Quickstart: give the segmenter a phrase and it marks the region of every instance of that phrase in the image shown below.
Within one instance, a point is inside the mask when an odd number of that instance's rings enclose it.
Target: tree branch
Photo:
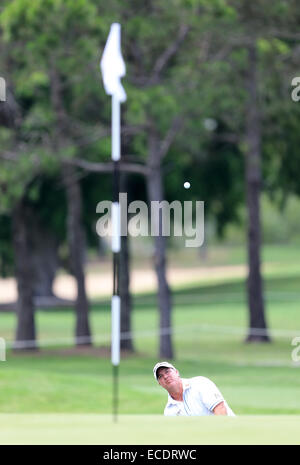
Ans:
[[[1,153],[0,154],[0,159],[6,161],[18,162],[19,161],[19,157],[14,153],[10,152],[3,152]]]
[[[166,155],[170,147],[174,140],[176,135],[183,125],[183,118],[182,116],[178,116],[174,118],[172,123],[164,139],[160,145],[159,151],[159,155],[160,159],[164,158]]]
[[[79,139],[75,139],[76,134],[75,133],[73,134],[76,146],[79,147],[83,147],[98,141],[106,137],[110,137],[111,135],[111,129],[109,128],[102,128],[98,131],[94,133],[96,134],[90,134],[89,136],[83,137]],[[126,137],[138,134],[143,130],[145,129],[145,125],[141,125],[139,126],[125,126],[121,127],[121,136]],[[80,129],[80,126],[77,127]],[[74,129],[74,127],[71,128]]]
[[[113,162],[106,162],[102,163],[98,162],[92,162],[80,159],[72,158],[74,159],[67,159],[62,161],[81,168],[85,170],[90,172],[101,173],[109,173],[113,171],[114,167]],[[135,163],[125,163],[120,162],[120,171],[133,173],[140,174],[144,176],[148,176],[148,168],[143,165]]]
[[[180,26],[178,35],[174,42],[170,44],[157,60],[154,67],[150,81],[154,80],[156,82],[159,76],[166,66],[170,60],[176,53],[183,42],[189,30],[188,26],[184,24]]]
[[[176,38],[164,51],[157,59],[150,77],[143,76],[141,77],[136,77],[132,79],[132,82],[137,85],[141,85],[147,87],[158,83],[161,75],[171,59],[177,52],[179,48],[185,39],[190,29],[190,27],[186,25],[182,24],[179,29],[178,34]]]
[[[217,133],[213,133],[212,136],[213,140],[220,142],[228,143],[237,144],[241,141],[241,137],[237,134],[231,133],[225,133],[219,134]]]
[[[270,29],[270,31],[268,31],[268,33],[271,37],[275,37],[288,40],[292,40],[299,41],[300,39],[300,33],[289,31],[283,30],[283,31],[275,29]]]

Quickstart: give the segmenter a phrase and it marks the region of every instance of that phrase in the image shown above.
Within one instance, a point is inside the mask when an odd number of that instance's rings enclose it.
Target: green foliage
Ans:
[[[128,97],[122,111],[122,124],[135,130],[132,135],[124,137],[123,153],[147,159],[149,125],[153,125],[162,142],[165,138],[175,117],[181,116],[183,123],[163,162],[166,196],[169,200],[205,200],[209,219],[216,222],[218,232],[222,234],[227,224],[238,221],[238,212],[244,200],[244,168],[243,163],[246,89],[244,80],[249,40],[256,40],[259,54],[259,94],[263,128],[263,167],[264,189],[282,202],[289,193],[299,194],[299,106],[290,99],[290,81],[297,71],[296,57],[299,16],[296,0],[241,2],[234,0],[173,0],[166,2],[155,0],[147,2],[113,0],[107,3],[90,0],[14,0],[4,3],[0,13],[1,37],[4,45],[0,60],[20,110],[20,122],[17,128],[0,128],[1,150],[13,153],[15,161],[1,161],[0,180],[1,201],[0,210],[8,212],[19,197],[25,194],[38,204],[39,191],[34,188],[36,180],[45,177],[57,181],[61,159],[75,157],[95,161],[110,160],[110,137],[106,135],[110,125],[111,106],[102,86],[99,63],[110,25],[114,20],[122,23],[122,50],[128,71],[123,81]],[[62,149],[54,149],[56,117],[53,107],[52,71],[59,76],[61,87],[61,103],[67,119],[68,130],[64,131]],[[99,183],[84,186],[86,199],[110,198],[110,185],[99,175]],[[166,51],[172,49],[184,25],[188,31],[185,38],[165,65]],[[217,128],[209,131],[205,126],[207,119],[216,120]],[[91,213],[84,218],[87,225],[93,218],[92,207],[85,205],[84,209]],[[184,191],[181,186],[186,179],[192,183],[192,190]],[[57,215],[59,225],[61,213],[53,207],[51,215]],[[141,180],[137,192],[142,193]]]

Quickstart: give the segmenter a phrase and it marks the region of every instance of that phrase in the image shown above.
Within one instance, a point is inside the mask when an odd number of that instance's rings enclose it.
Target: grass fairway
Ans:
[[[244,304],[237,302],[233,304],[212,302],[200,308],[194,304],[176,307],[174,318],[174,343],[176,350],[176,365],[183,377],[202,375],[212,379],[217,385],[234,411],[238,415],[295,415],[300,414],[299,392],[300,388],[299,363],[294,363],[291,358],[291,337],[275,337],[272,344],[243,344],[243,334],[235,334],[218,331],[208,325],[216,323],[220,325],[243,327]],[[110,414],[112,406],[112,373],[109,350],[99,346],[85,353],[62,347],[48,348],[34,354],[21,354],[7,353],[7,361],[0,364],[0,413],[45,413]],[[166,392],[154,381],[152,369],[157,360],[157,334],[151,332],[156,326],[156,311],[150,306],[138,310],[135,316],[136,333],[135,342],[137,351],[135,355],[122,357],[120,368],[120,414],[161,414],[166,401]],[[71,313],[48,313],[42,312],[39,316],[45,327],[55,329],[59,324],[66,329],[71,322]],[[298,303],[284,303],[286,328],[300,327]],[[272,327],[283,328],[282,303],[273,303]],[[96,322],[109,321],[109,312],[96,311],[94,317]],[[147,329],[150,335],[138,335]],[[206,322],[208,327],[200,327]]]
[[[81,444],[88,445],[170,445],[257,444],[299,444],[300,416],[254,416],[232,417],[179,417],[169,418],[158,415],[125,415],[119,416],[118,421],[114,422],[111,416],[105,415],[47,414],[43,415],[17,414],[2,415],[0,417],[0,444],[35,444],[67,444],[76,445]]]
[[[122,354],[119,382],[119,420],[116,425],[112,419],[112,372],[109,347],[110,339],[110,300],[92,303],[91,321],[96,343],[92,350],[73,350],[74,314],[72,309],[37,311],[37,328],[40,342],[50,339],[56,341],[56,346],[45,346],[37,353],[15,353],[7,350],[7,362],[0,362],[0,444],[230,444],[299,444],[300,416],[300,363],[292,360],[292,338],[300,335],[299,289],[300,269],[296,255],[293,267],[288,263],[265,276],[266,304],[268,326],[273,332],[271,344],[245,344],[244,340],[247,333],[248,313],[243,280],[226,276],[225,282],[196,283],[186,288],[176,289],[173,294],[174,307],[173,320],[175,358],[174,363],[183,377],[206,376],[215,382],[237,416],[233,418],[197,417],[165,418],[162,414],[168,396],[153,378],[152,369],[157,360],[158,346],[158,316],[156,296],[152,294],[138,295],[134,297],[133,336],[136,351],[133,355]],[[13,341],[16,320],[15,315],[9,312],[0,314],[0,337]],[[61,338],[69,338],[68,344],[58,343]]]

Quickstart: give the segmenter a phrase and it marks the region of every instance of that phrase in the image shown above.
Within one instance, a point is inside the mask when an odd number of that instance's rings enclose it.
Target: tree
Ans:
[[[211,9],[216,8],[216,18],[219,13],[218,2],[204,2],[161,4],[153,1],[143,5],[133,4],[134,13],[126,7],[126,11],[120,10],[121,23],[125,23],[125,55],[128,59],[128,95],[131,96],[126,107],[125,120],[132,124],[143,124],[144,132],[132,139],[131,146],[131,153],[144,158],[148,171],[146,180],[149,202],[160,202],[166,198],[165,183],[166,178],[165,171],[166,160],[173,162],[174,170],[179,170],[185,164],[192,172],[194,168],[191,150],[187,151],[188,142],[194,128],[198,133],[191,139],[197,151],[204,145],[199,134],[199,117],[204,119],[211,109],[209,99],[202,100],[206,90],[212,91],[210,84],[199,83],[201,76],[201,64],[205,74],[210,79],[209,72],[206,72],[205,63],[208,57],[213,60],[210,51],[212,26],[210,21]],[[166,275],[167,262],[166,258],[167,240],[162,234],[160,216],[158,228],[160,233],[154,238],[154,265],[157,277],[158,291],[158,303],[160,315],[160,338],[159,357],[174,358],[172,339],[172,310],[171,295]],[[217,28],[215,17],[213,26]],[[179,141],[180,149],[176,146]],[[202,84],[205,90],[201,89]]]
[[[147,169],[146,181],[149,205],[153,202],[162,202],[165,198],[163,167],[163,162],[181,126],[180,104],[177,100],[172,73],[176,66],[178,54],[186,39],[189,29],[184,8],[177,4],[172,8],[168,5],[158,5],[153,1],[146,4],[131,4],[129,9],[123,7],[119,3],[119,14],[120,22],[124,24],[124,48],[125,60],[128,64],[127,87],[129,97],[124,116],[125,123],[134,125],[139,124],[144,128],[137,136],[133,137],[129,145],[132,154],[143,159]],[[154,239],[153,265],[157,276],[158,296],[158,303],[160,319],[159,357],[174,358],[174,353],[172,338],[172,311],[171,294],[166,274],[167,264],[166,252],[167,248],[167,240],[162,234],[162,225],[160,216],[158,227],[159,234]]]
[[[67,203],[67,234],[70,258],[71,268],[77,284],[76,311],[76,318],[75,333],[77,345],[89,345],[91,342],[91,333],[88,316],[89,312],[89,305],[86,292],[84,270],[83,271],[85,244],[82,222],[82,204],[80,186],[76,176],[76,168],[69,164],[62,161],[62,180],[65,188]],[[50,77],[51,103],[55,121],[53,131],[53,140],[52,142],[54,151],[60,152],[64,150],[65,140],[65,134],[70,133],[70,122],[66,112],[62,92],[62,86],[60,70],[56,70],[55,60],[50,56]]]
[[[266,326],[262,282],[260,257],[261,243],[260,208],[259,198],[261,187],[261,126],[258,105],[257,74],[257,56],[256,43],[248,45],[248,66],[246,78],[246,83],[248,94],[246,109],[246,132],[245,137],[247,146],[246,155],[246,184],[248,216],[248,261],[249,265],[248,288],[248,298],[250,314],[248,342],[255,341],[263,341],[267,342],[270,340],[266,330]],[[259,329],[260,333],[252,333],[253,330]]]
[[[11,89],[9,89],[7,102],[0,108],[1,114],[0,120],[3,126],[0,131],[0,137],[4,153],[0,175],[1,205],[0,213],[6,213],[12,211],[11,220],[15,269],[18,291],[17,314],[18,319],[17,323],[15,349],[27,349],[36,350],[37,346],[35,341],[36,337],[36,332],[34,314],[35,310],[34,303],[34,291],[32,278],[33,272],[33,268],[30,250],[30,235],[28,229],[28,207],[25,200],[25,194],[32,178],[36,172],[36,166],[32,171],[31,166],[31,160],[26,157],[26,153],[22,156],[19,152],[21,133],[20,127],[21,119],[19,106]],[[12,166],[17,169],[11,169]]]
[[[21,139],[28,150],[38,147],[39,156],[35,161],[41,171],[49,168],[51,155],[58,165],[74,147],[73,134],[78,131],[79,124],[71,117],[72,109],[76,107],[76,83],[71,84],[75,69],[89,63],[90,56],[89,41],[81,41],[81,32],[94,31],[97,26],[92,3],[87,1],[63,2],[59,0],[39,1],[32,4],[26,0],[15,0],[7,5],[1,14],[1,22],[6,43],[11,52],[8,62],[13,63],[11,70],[10,81],[15,80],[17,92],[25,104],[26,109],[23,113],[21,132]],[[74,167],[63,162],[63,178],[67,194],[69,209],[68,222],[69,242],[73,268],[78,285],[76,339],[79,344],[82,337],[89,339],[90,335],[87,313],[88,305],[84,285],[84,277],[82,267],[83,236],[80,223],[81,209],[80,189],[73,175]],[[77,53],[76,61],[70,53],[71,44]],[[61,42],[61,33],[65,34],[65,41]],[[28,173],[33,168],[28,161]],[[39,98],[34,94],[38,87]],[[25,82],[21,80],[28,74]],[[34,144],[29,144],[33,138]],[[81,133],[85,133],[81,126]],[[23,55],[27,56],[26,62]]]
[[[267,331],[263,295],[263,285],[260,267],[261,243],[260,210],[260,204],[259,199],[262,186],[262,154],[263,136],[262,117],[264,108],[261,104],[264,93],[268,91],[261,83],[259,73],[259,66],[264,67],[263,49],[260,44],[272,44],[275,37],[293,29],[294,22],[293,13],[296,2],[273,2],[272,7],[264,0],[258,0],[257,2],[241,4],[234,1],[228,2],[236,7],[238,26],[240,30],[241,43],[246,52],[245,79],[246,100],[245,105],[245,174],[247,198],[248,220],[248,252],[249,270],[248,283],[249,323],[249,334],[246,341],[270,342],[270,338]],[[281,57],[278,53],[273,64],[275,70]]]

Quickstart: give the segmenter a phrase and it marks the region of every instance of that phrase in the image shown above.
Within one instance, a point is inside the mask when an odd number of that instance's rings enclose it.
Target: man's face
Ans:
[[[157,379],[160,385],[164,388],[168,390],[173,386],[181,382],[178,370],[173,369],[173,368],[166,367],[162,367],[158,369],[157,375]]]

